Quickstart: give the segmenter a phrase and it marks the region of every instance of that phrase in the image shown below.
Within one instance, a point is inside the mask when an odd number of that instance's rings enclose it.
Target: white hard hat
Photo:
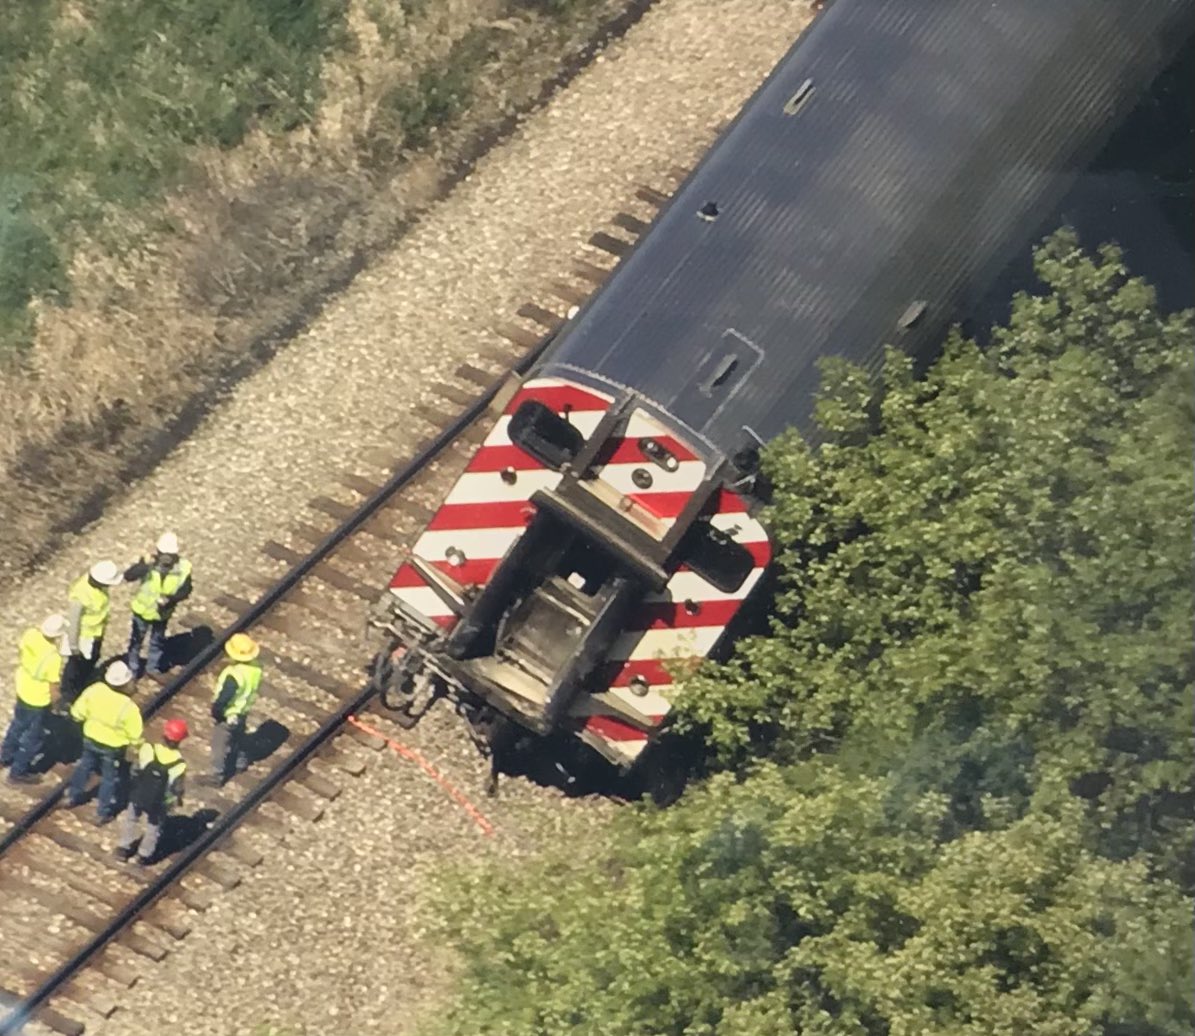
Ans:
[[[133,681],[133,675],[126,663],[120,659],[111,663],[106,669],[104,677],[106,683],[110,686],[116,688],[124,686]]]
[[[164,554],[179,554],[179,543],[177,535],[170,530],[161,534],[157,542],[156,547],[157,551]]]
[[[56,639],[64,633],[66,628],[66,618],[61,614],[53,614],[46,617],[43,621],[40,627],[41,633],[48,639]]]
[[[91,567],[89,574],[92,580],[102,585],[112,586],[121,582],[121,576],[115,561],[105,560],[96,563]]]

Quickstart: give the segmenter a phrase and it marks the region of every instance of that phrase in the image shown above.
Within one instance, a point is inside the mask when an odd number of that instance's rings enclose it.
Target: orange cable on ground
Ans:
[[[387,736],[378,730],[350,715],[347,721],[362,731],[379,738],[393,751],[399,756],[415,763],[419,766],[456,801],[482,831],[486,835],[491,837],[496,833],[493,825],[468,798],[453,785],[429,762],[417,751]]]

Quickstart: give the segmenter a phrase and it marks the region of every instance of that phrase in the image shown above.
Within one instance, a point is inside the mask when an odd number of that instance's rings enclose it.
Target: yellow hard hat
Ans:
[[[260,649],[258,644],[249,636],[243,633],[238,633],[230,637],[225,646],[225,651],[229,657],[238,662],[249,662],[257,657]]]

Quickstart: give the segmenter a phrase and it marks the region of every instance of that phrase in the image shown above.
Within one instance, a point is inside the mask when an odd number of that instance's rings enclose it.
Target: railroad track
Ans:
[[[347,778],[363,773],[369,753],[387,745],[378,734],[394,729],[384,716],[368,718],[369,733],[351,720],[375,705],[364,683],[363,610],[380,594],[397,564],[399,553],[420,529],[489,429],[490,420],[572,306],[579,306],[606,279],[670,194],[644,186],[630,206],[590,238],[583,255],[496,331],[493,340],[449,382],[432,385],[410,416],[429,430],[410,456],[379,448],[362,451],[332,490],[315,498],[285,536],[262,547],[271,571],[194,609],[176,625],[191,632],[198,653],[151,699],[143,681],[137,693],[146,720],[163,709],[186,718],[195,737],[185,746],[194,774],[210,735],[210,693],[228,636],[249,629],[261,644],[266,683],[253,715],[258,762],[219,790],[193,790],[187,804],[190,839],[154,868],[142,871],[113,857],[117,825],[96,829],[90,804],[72,812],[62,808],[67,768],[56,767],[57,787],[3,788],[0,799],[0,1009],[0,1036],[21,1032],[26,1024],[68,1036],[81,1036],[91,1019],[108,1017],[119,1008],[120,990],[135,983],[146,963],[162,959],[190,930],[189,914],[206,910],[221,890],[233,888],[264,856],[257,843],[282,840],[291,822],[314,822]],[[688,170],[676,168],[670,175],[679,183]]]

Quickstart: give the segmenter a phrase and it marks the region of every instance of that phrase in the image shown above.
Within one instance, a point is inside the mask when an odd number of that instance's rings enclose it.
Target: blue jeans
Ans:
[[[11,776],[18,777],[27,775],[33,763],[41,752],[45,741],[47,719],[50,707],[31,706],[17,698],[13,717],[0,748],[0,766],[11,766]]]
[[[143,671],[141,663],[140,651],[147,634],[149,639],[148,647],[147,670],[153,673],[163,672],[167,619],[153,621],[147,620],[134,613],[132,617],[132,624],[126,663],[133,674],[138,677]]]
[[[211,775],[223,783],[248,767],[246,748],[246,717],[241,715],[223,722],[219,722],[214,725],[211,744]]]
[[[68,792],[70,804],[77,805],[82,801],[89,778],[98,769],[101,773],[98,801],[98,812],[101,817],[114,816],[118,809],[118,780],[120,763],[124,755],[124,749],[107,747],[84,737],[82,752],[71,778]]]

